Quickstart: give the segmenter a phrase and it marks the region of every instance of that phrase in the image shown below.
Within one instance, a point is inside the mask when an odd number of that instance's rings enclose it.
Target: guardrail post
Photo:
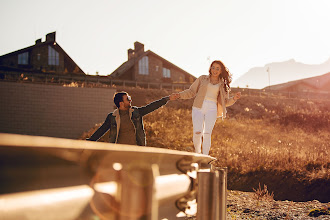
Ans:
[[[213,183],[212,190],[213,188],[212,200],[211,218],[209,219],[216,220],[220,219],[220,196],[221,194],[219,176],[219,171],[215,171],[214,174]]]
[[[197,203],[197,220],[212,220],[213,204],[212,206],[213,201],[212,197],[213,191],[213,181],[215,174],[214,172],[198,172],[197,177],[198,182]]]
[[[222,168],[220,169],[216,168],[219,170],[215,171],[218,173],[218,184],[219,194],[218,199],[219,197],[219,204],[218,202],[219,208],[219,218],[216,219],[220,219],[225,220],[227,216],[226,209],[227,211],[227,168]]]
[[[227,207],[226,208],[227,194],[227,174],[226,168],[216,168],[215,172],[198,172],[197,177],[198,182],[197,205],[197,220],[225,220],[227,215],[226,211]]]

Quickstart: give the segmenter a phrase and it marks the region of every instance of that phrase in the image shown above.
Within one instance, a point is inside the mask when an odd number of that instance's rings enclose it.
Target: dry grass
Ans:
[[[271,194],[268,190],[267,185],[264,184],[264,187],[263,190],[261,186],[259,182],[259,187],[256,189],[253,188],[253,190],[255,193],[253,194],[256,200],[268,200],[273,201],[274,197],[273,191]]]
[[[221,167],[225,166],[240,173],[245,173],[257,171],[291,171],[311,180],[317,178],[330,179],[330,110],[330,102],[272,98],[252,97],[245,96],[228,110],[229,118],[224,120],[218,119],[212,134],[212,146],[209,154],[217,159],[216,165]],[[192,137],[191,104],[180,101],[175,101],[144,117],[144,122],[147,138],[147,145],[157,147],[194,152]],[[148,102],[154,100],[157,94],[153,92],[147,99]],[[90,135],[97,127],[82,136],[84,138]],[[107,141],[106,135],[102,140]]]
[[[257,119],[243,118],[237,119],[233,118],[228,120],[218,120],[213,131],[212,138],[212,146],[210,151],[210,155],[218,159],[216,165],[223,166],[238,170],[243,173],[260,170],[275,170],[284,171],[288,170],[302,173],[311,178],[329,178],[330,161],[329,156],[330,131],[325,129],[320,129],[312,133],[301,128],[290,125],[290,128],[282,125],[278,122],[270,121],[263,119]],[[147,135],[148,146],[152,146],[193,152],[192,133],[191,111],[187,109],[177,109],[163,108],[145,117],[145,127]]]

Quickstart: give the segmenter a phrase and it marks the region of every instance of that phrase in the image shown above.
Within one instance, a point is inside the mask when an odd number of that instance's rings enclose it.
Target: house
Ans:
[[[56,41],[56,32],[52,32],[47,34],[44,42],[40,39],[36,40],[34,45],[25,48],[0,56],[0,73],[42,73],[59,74],[63,74],[86,75],[81,69],[70,57],[61,47]]]
[[[134,45],[134,49],[128,49],[128,60],[125,62],[109,75],[110,78],[115,79],[127,80],[139,82],[176,83],[191,83],[197,78],[192,75],[158,55],[150,50],[144,52],[144,44],[135,41]]]
[[[290,92],[329,92],[330,90],[330,72],[320,76],[312,77],[299,80],[292,81],[285,83],[275,85],[268,87],[264,88],[267,89]]]

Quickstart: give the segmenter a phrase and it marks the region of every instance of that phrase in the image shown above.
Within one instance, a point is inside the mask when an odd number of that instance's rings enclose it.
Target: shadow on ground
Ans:
[[[298,202],[303,202],[308,201],[317,200],[324,203],[326,202],[330,202],[330,180],[324,179],[320,179],[306,180],[303,176],[296,173],[291,172],[287,171],[264,171],[266,170],[250,172],[245,174],[240,173],[234,170],[229,169],[228,174],[228,189],[232,190],[249,191],[253,191],[253,188],[256,189],[259,187],[259,182],[263,187],[264,183],[267,187],[269,192],[274,192],[274,200],[288,200]]]

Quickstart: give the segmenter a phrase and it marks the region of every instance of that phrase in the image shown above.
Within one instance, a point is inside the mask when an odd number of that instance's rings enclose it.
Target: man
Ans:
[[[142,117],[164,105],[170,100],[175,100],[178,98],[173,95],[168,96],[142,107],[131,106],[131,97],[125,92],[117,92],[114,97],[114,102],[117,107],[117,109],[113,112],[109,114],[104,122],[101,127],[96,130],[94,134],[87,140],[96,141],[100,138],[110,129],[110,138],[109,142],[113,143],[146,146],[146,140]]]

